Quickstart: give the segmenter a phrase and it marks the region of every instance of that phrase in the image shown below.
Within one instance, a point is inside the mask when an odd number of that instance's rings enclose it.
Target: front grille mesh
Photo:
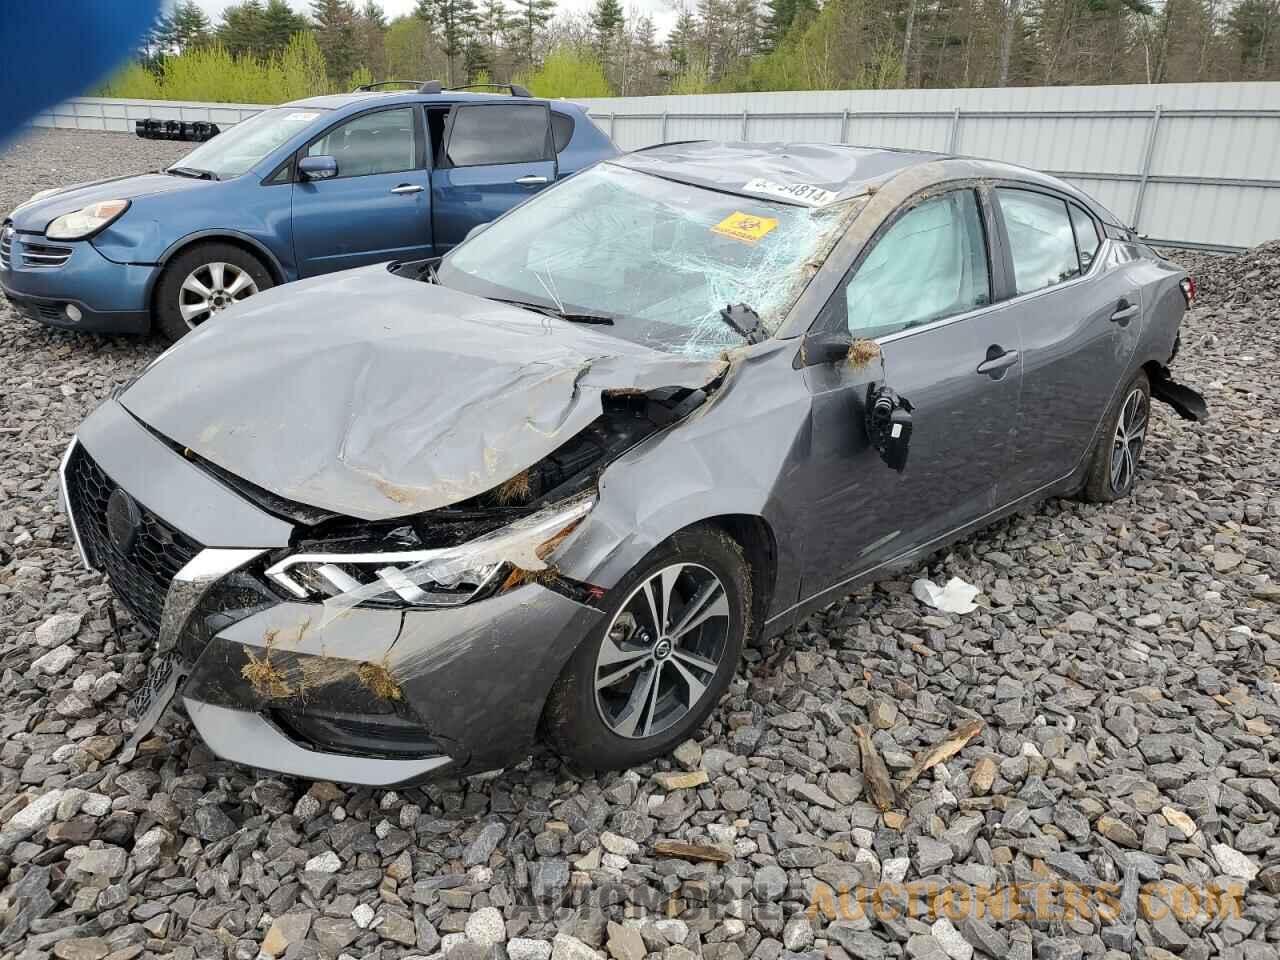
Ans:
[[[68,462],[66,473],[67,498],[85,549],[91,559],[107,576],[115,592],[136,619],[153,633],[158,632],[165,596],[176,573],[202,549],[201,545],[172,527],[139,503],[142,519],[137,537],[127,556],[121,554],[111,541],[107,528],[107,507],[109,498],[117,486],[101,469],[82,447],[77,444]]]
[[[43,267],[54,268],[63,266],[72,254],[71,248],[24,241],[22,248],[23,262],[27,267]]]

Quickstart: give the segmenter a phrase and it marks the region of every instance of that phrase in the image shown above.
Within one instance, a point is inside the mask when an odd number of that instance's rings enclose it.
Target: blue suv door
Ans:
[[[444,139],[431,174],[433,229],[438,254],[459,243],[473,227],[493,219],[556,180],[557,170],[548,104],[513,100],[459,104],[452,109],[445,124]]]
[[[420,110],[411,104],[365,112],[336,124],[300,151],[299,156],[332,156],[337,163],[337,175],[331,179],[295,182],[292,195],[292,215],[295,256],[301,276],[306,277],[381,261],[431,256],[432,250],[430,178],[425,166],[425,137]]]

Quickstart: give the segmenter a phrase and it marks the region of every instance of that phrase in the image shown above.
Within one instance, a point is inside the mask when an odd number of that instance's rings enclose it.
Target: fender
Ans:
[[[170,244],[162,253],[156,263],[157,268],[149,279],[145,293],[145,303],[151,303],[155,285],[167,262],[182,249],[191,244],[206,239],[229,239],[241,242],[253,248],[265,261],[277,284],[282,284],[297,279],[286,270],[276,255],[259,240],[241,231],[227,228],[210,228],[188,234]]]

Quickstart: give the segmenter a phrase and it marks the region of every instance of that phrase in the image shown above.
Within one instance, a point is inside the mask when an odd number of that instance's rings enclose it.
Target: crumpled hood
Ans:
[[[57,193],[37,201],[22,204],[11,213],[15,228],[20,231],[42,233],[53,219],[93,203],[113,199],[137,199],[141,197],[181,190],[206,189],[216,186],[216,182],[160,173],[150,173],[71,185],[62,189]]]
[[[393,518],[445,506],[487,491],[540,460],[600,415],[604,391],[703,386],[725,371],[725,360],[694,360],[656,351],[590,327],[549,318],[445,288],[394,276],[382,264],[290,284],[258,295],[179,342],[118,397],[126,409],[157,432],[233,474],[286,499],[366,520]]]

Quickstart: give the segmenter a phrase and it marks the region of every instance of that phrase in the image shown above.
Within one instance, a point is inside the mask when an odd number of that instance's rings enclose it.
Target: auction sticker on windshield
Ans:
[[[747,182],[742,189],[746,192],[765,194],[794,202],[815,206],[821,206],[832,202],[839,196],[835,192],[810,184],[799,183],[791,184],[781,184],[758,177]]]
[[[779,222],[776,218],[767,218],[741,212],[735,212],[711,228],[712,232],[744,242],[753,244],[757,242],[777,227]]]

